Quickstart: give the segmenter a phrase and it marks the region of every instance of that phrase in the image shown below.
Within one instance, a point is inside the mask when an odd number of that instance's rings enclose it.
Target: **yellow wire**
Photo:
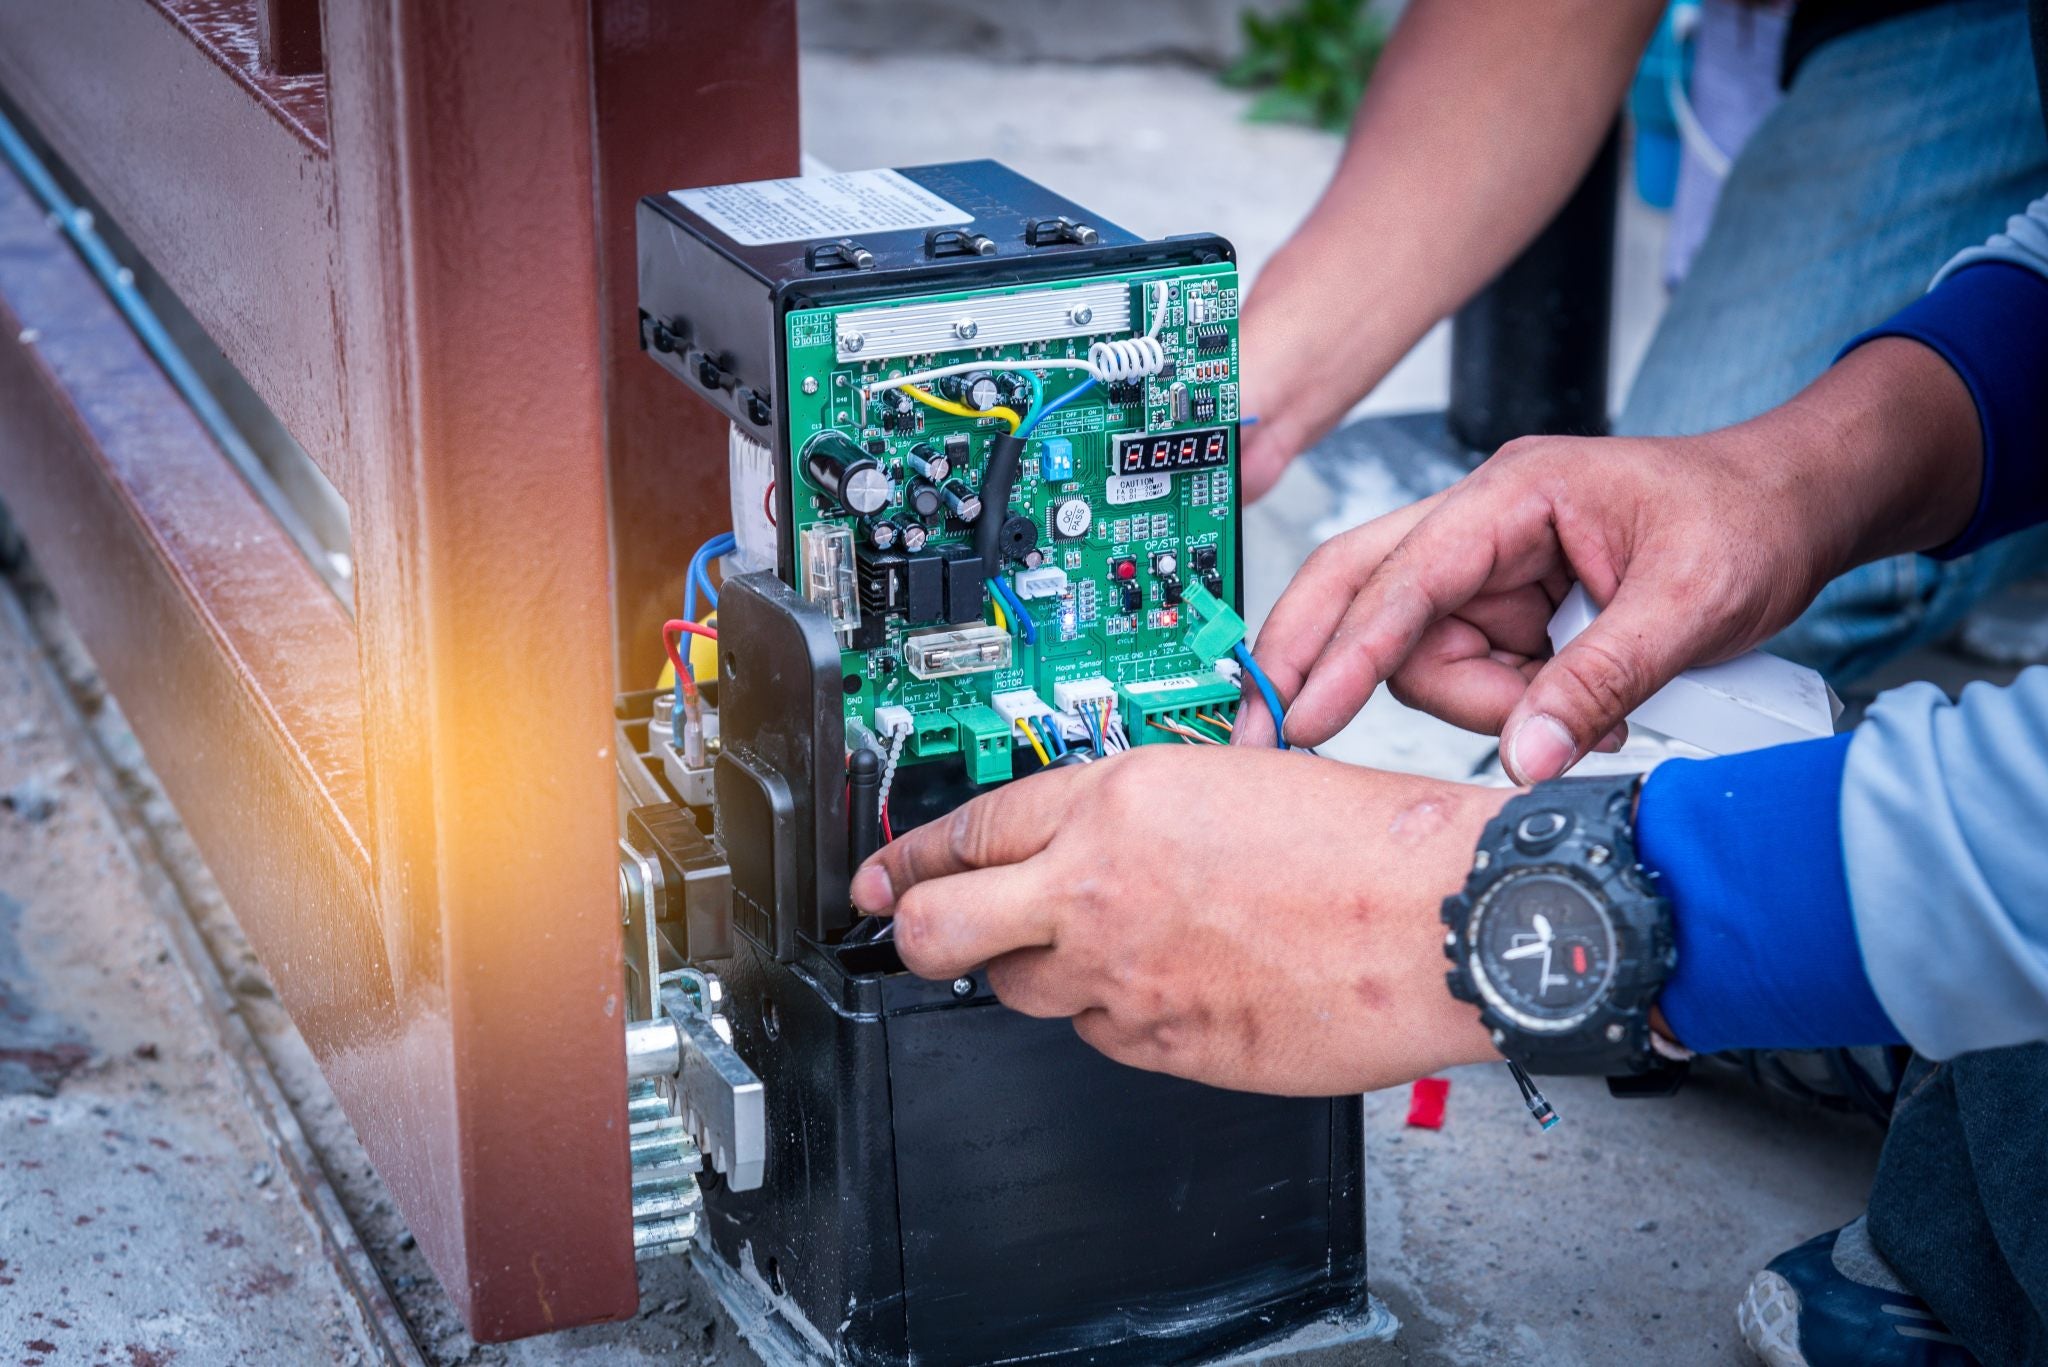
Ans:
[[[1005,631],[1009,630],[1008,620],[999,598],[991,593],[990,603],[994,613],[995,623],[999,628]]]
[[[1022,417],[1014,410],[1006,406],[999,406],[979,411],[942,398],[918,387],[906,384],[898,386],[899,390],[915,400],[939,411],[957,416],[975,419],[992,416],[1004,419],[1013,434],[1022,425]]]
[[[1049,766],[1051,761],[1045,748],[1027,725],[1024,717],[1018,717],[1014,723],[1017,729],[1024,735],[1043,766]]]

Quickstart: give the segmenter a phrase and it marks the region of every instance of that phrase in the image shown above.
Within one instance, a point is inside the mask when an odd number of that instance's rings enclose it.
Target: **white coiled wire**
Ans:
[[[1088,373],[1098,382],[1105,385],[1136,381],[1162,372],[1166,362],[1165,347],[1154,334],[1131,338],[1096,342],[1090,346],[1087,359]]]

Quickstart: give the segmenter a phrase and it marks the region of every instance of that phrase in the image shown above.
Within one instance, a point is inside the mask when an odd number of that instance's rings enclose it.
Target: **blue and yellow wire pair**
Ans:
[[[1069,750],[1059,728],[1050,717],[1020,717],[1015,720],[1015,727],[1023,734],[1043,766],[1049,766],[1054,760],[1067,754]]]

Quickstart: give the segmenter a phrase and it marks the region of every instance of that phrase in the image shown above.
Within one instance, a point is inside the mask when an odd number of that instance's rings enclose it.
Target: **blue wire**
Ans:
[[[1056,757],[1056,752],[1046,741],[1042,730],[1039,725],[1037,717],[1027,716],[1024,720],[1026,728],[1033,741],[1045,750],[1047,762]]]
[[[1051,716],[1040,716],[1037,720],[1048,748],[1054,758],[1063,757],[1068,751],[1062,727],[1057,725]]]
[[[1104,743],[1099,719],[1091,704],[1084,703],[1079,710],[1089,733],[1095,754],[1100,758],[1104,752]]]
[[[1029,386],[1032,394],[1031,407],[1035,409],[1043,404],[1044,400],[1043,384],[1037,374],[1027,370],[1020,373]]]
[[[1096,380],[1092,377],[1050,402],[1036,407],[1015,434],[1019,440],[1029,439],[1037,426],[1048,416],[1083,396],[1096,386]]]
[[[1003,602],[1009,613],[1016,619],[1025,644],[1036,645],[1038,637],[1036,626],[1023,604],[1006,578],[999,575],[989,581],[992,590]]]
[[[696,594],[700,585],[712,609],[717,609],[718,597],[708,578],[708,561],[736,550],[736,538],[729,532],[715,536],[698,549],[691,557],[686,572],[683,615],[686,620],[697,621]]]
[[[695,586],[701,590],[711,608],[715,610],[718,606],[718,598],[716,589],[709,580],[706,564],[702,561],[693,562],[690,573]]]
[[[1290,748],[1284,734],[1285,709],[1281,704],[1275,687],[1243,642],[1239,641],[1233,648],[1233,655],[1254,681],[1274,722],[1278,747],[1284,751]]]

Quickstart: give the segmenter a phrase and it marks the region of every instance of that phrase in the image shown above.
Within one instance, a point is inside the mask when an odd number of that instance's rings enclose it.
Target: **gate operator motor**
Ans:
[[[1149,1363],[1208,1360],[1353,1321],[1365,1312],[1361,1103],[1231,1093],[1113,1063],[1081,1043],[1069,1024],[1010,1012],[978,976],[934,984],[905,972],[885,927],[851,910],[849,872],[882,841],[1044,766],[1226,736],[1240,693],[1230,648],[1240,639],[1237,276],[1230,244],[1208,235],[1146,241],[995,163],[984,161],[677,191],[638,206],[640,333],[649,356],[731,419],[734,528],[716,606],[717,679],[698,680],[681,650],[676,692],[625,699],[635,792],[661,794],[629,812],[622,877],[636,986],[634,1143],[643,1247],[692,1243],[700,1268],[794,1358],[860,1363]],[[660,1178],[700,1150],[712,1162],[701,1187]]]

